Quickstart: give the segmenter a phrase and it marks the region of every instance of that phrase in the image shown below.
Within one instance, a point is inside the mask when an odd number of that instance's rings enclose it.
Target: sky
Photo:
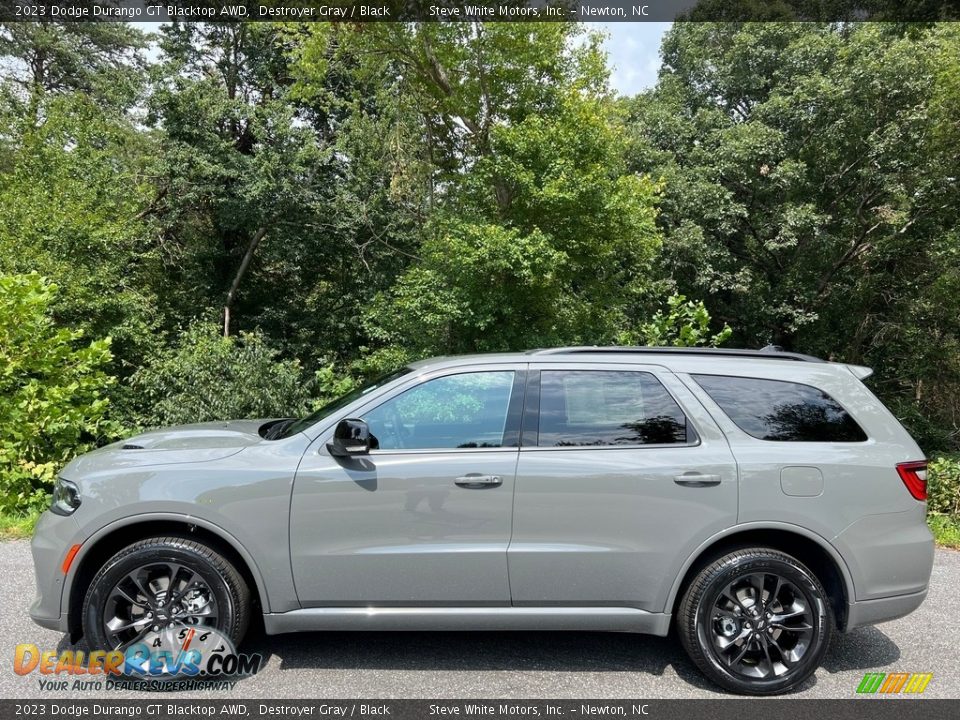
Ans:
[[[609,53],[613,71],[611,78],[611,86],[622,95],[633,95],[655,85],[660,62],[659,49],[663,35],[670,27],[671,23],[632,23],[617,22],[590,24],[607,33],[606,47]]]

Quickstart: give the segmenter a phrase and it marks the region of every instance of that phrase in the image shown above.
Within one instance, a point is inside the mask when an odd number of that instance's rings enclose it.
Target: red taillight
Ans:
[[[917,461],[901,463],[897,464],[896,468],[899,475],[904,484],[910,493],[916,500],[923,501],[927,500],[927,488],[926,479],[927,461]]]

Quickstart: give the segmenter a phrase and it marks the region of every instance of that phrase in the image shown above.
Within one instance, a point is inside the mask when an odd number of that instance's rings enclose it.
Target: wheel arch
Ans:
[[[73,643],[82,636],[82,603],[91,581],[106,560],[125,546],[152,536],[175,534],[206,542],[232,562],[250,587],[255,590],[252,597],[262,612],[269,612],[269,598],[266,587],[255,561],[239,541],[224,529],[212,523],[190,516],[174,514],[151,514],[130,516],[100,529],[85,542],[72,568],[63,595],[68,632]],[[254,610],[252,618],[259,614]]]
[[[756,546],[771,547],[794,557],[808,567],[822,583],[832,607],[838,629],[844,631],[847,623],[848,605],[855,596],[854,584],[848,567],[839,552],[823,537],[802,527],[783,523],[773,524],[751,523],[732,527],[702,543],[691,555],[681,568],[667,598],[666,609],[675,618],[679,604],[687,587],[699,571],[719,556],[736,549]]]

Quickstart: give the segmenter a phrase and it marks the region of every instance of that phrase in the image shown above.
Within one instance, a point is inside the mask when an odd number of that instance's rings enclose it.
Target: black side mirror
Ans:
[[[331,455],[337,457],[346,457],[367,454],[371,448],[371,437],[368,425],[365,421],[358,419],[344,419],[339,422],[335,429],[332,441],[327,443],[327,448]]]

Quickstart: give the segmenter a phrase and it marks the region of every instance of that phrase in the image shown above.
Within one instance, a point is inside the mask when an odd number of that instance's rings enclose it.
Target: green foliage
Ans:
[[[929,463],[927,472],[928,512],[933,513],[951,515],[960,520],[960,456],[954,455],[942,455]]]
[[[159,426],[227,419],[300,416],[307,413],[311,387],[298,360],[282,360],[258,332],[241,333],[239,337],[223,337],[217,325],[197,322],[181,333],[175,342],[138,370],[129,381],[139,405],[131,413],[133,419],[146,426]]]
[[[658,310],[651,321],[640,326],[639,331],[622,333],[618,341],[625,345],[669,346],[692,347],[706,345],[713,347],[721,346],[734,333],[726,323],[719,332],[714,334],[710,332],[711,317],[703,302],[688,301],[685,295],[674,294],[667,298],[667,312]]]
[[[9,293],[45,299],[13,303],[0,333],[47,323],[37,339],[58,348],[64,366],[10,380],[0,404],[43,429],[28,436],[13,419],[0,425],[5,507],[36,505],[57,462],[113,433],[105,417],[148,426],[215,418],[298,414],[423,355],[597,343],[758,346],[771,342],[796,350],[875,367],[874,388],[929,452],[960,447],[960,123],[960,30],[955,24],[676,23],[666,37],[658,87],[635,98],[619,99],[608,88],[609,67],[598,35],[575,23],[250,24],[184,23],[161,27],[157,52],[145,55],[146,36],[117,23],[0,23],[0,273],[17,279]],[[956,509],[952,464],[931,469],[932,510]],[[50,411],[7,401],[46,379],[62,390],[42,395]],[[71,352],[91,354],[85,378],[97,377],[101,396],[59,374],[79,371]],[[0,349],[10,364],[34,362],[25,345]],[[32,270],[52,285],[23,290]],[[78,340],[81,328],[87,338],[111,337],[110,349]],[[184,327],[192,317],[221,321]]]
[[[19,512],[42,506],[58,470],[72,455],[81,453],[114,436],[117,428],[105,419],[108,403],[105,392],[115,380],[102,371],[111,359],[109,338],[82,343],[82,332],[55,326],[50,314],[58,288],[34,273],[27,275],[0,275],[0,428],[0,512]]]
[[[665,179],[659,221],[665,236],[658,272],[669,277],[680,293],[708,298],[718,319],[735,327],[734,343],[752,348],[772,342],[790,349],[875,367],[878,393],[901,414],[929,448],[955,444],[960,436],[956,411],[960,385],[960,312],[960,256],[956,220],[960,211],[960,157],[956,152],[957,65],[957,31],[949,24],[912,28],[873,23],[842,25],[799,23],[677,23],[662,45],[664,62],[657,89],[626,102],[633,134],[629,167]]]
[[[655,226],[657,183],[626,171],[621,151],[625,140],[619,117],[606,88],[608,71],[598,55],[596,37],[588,36],[578,51],[569,49],[579,28],[558,24],[503,23],[479,27],[427,25],[415,28],[381,27],[342,39],[319,72],[331,72],[331,63],[347,55],[366,73],[374,61],[384,74],[390,66],[403,68],[403,95],[425,111],[418,141],[436,168],[428,188],[431,216],[423,226],[423,241],[404,273],[390,288],[379,293],[364,315],[364,325],[375,351],[412,356],[520,348],[565,343],[608,342],[644,312],[645,295],[650,288],[649,265],[660,242]],[[329,48],[330,36],[315,36],[315,44]],[[318,48],[306,54],[316,63]]]
[[[960,549],[960,520],[955,517],[943,515],[930,515],[927,519],[928,525],[933,533],[936,544],[942,547]]]
[[[21,512],[17,511],[11,512],[7,510],[0,509],[0,540],[12,540],[30,538],[41,513],[40,509],[37,508]]]

